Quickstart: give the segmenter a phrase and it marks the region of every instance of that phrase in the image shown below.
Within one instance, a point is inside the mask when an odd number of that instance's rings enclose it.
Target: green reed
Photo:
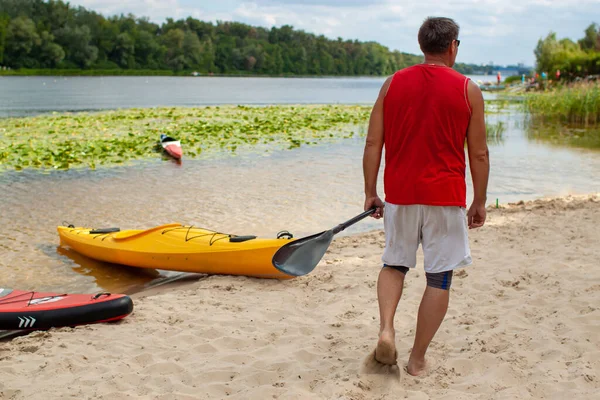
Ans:
[[[600,124],[600,84],[596,83],[582,83],[570,86],[564,86],[544,92],[531,94],[527,95],[524,102],[526,109],[530,114],[533,121],[567,124],[577,127],[585,127],[596,126]]]

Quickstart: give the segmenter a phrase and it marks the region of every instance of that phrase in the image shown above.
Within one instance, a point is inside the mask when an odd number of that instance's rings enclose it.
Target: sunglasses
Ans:
[[[460,44],[460,40],[458,39],[455,40],[456,42],[458,48]]]

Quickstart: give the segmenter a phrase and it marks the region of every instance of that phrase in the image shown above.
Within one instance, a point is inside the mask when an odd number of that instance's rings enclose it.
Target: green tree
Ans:
[[[204,72],[217,72],[217,69],[215,65],[215,53],[213,44],[211,39],[207,39],[202,45],[202,49],[200,65],[200,69]]]
[[[28,17],[21,16],[11,20],[8,25],[6,33],[6,39],[5,52],[9,66],[17,68],[24,67],[31,67],[35,66],[35,56],[30,54],[35,47],[40,45],[41,41],[36,29],[35,23]]]
[[[557,70],[568,71],[577,74],[578,68],[575,68],[573,63],[580,64],[586,64],[582,60],[587,59],[585,53],[578,44],[569,39],[557,40],[555,32],[551,32],[544,40],[539,40],[534,53],[536,57],[536,63],[537,71],[552,74]],[[582,68],[579,68],[580,72],[584,72]]]
[[[205,22],[192,17],[176,20],[168,17],[161,25],[130,14],[106,16],[80,6],[74,6],[64,0],[0,0],[0,32],[0,63],[15,67],[78,68],[125,68],[185,70],[230,73],[242,71],[258,74],[388,75],[397,70],[423,61],[423,56],[391,50],[377,43],[337,38],[333,40],[285,25],[281,27],[265,28],[237,22]],[[540,40],[535,54],[541,69],[559,68],[584,74],[597,68],[596,55],[600,49],[600,41],[597,24],[592,24],[577,45],[571,41],[559,41],[556,37]],[[464,73],[490,73],[495,67],[457,63],[455,69]]]
[[[553,54],[557,51],[558,47],[558,42],[556,38],[556,33],[550,32],[543,41],[540,39],[534,51],[534,54],[536,58],[536,62],[537,70],[541,72],[546,71],[550,71],[552,67],[553,59]]]
[[[186,19],[186,24],[189,30],[195,33],[201,41],[211,40],[214,38],[215,28],[211,22],[204,22],[190,17]]]
[[[283,60],[281,48],[281,47],[277,44],[272,47],[272,56],[273,62],[272,73],[278,75],[282,73],[283,71],[284,62]]]
[[[10,20],[10,18],[5,14],[0,14],[0,65],[3,63],[4,59],[5,46],[6,42],[7,30]]]
[[[224,35],[223,32],[217,36],[217,39],[215,49],[215,65],[219,72],[228,72],[234,70],[233,65],[233,51],[236,47],[236,42],[234,37]]]
[[[114,47],[110,55],[110,59],[120,66],[124,68],[135,68],[135,43],[133,39],[128,32],[124,32],[119,34],[116,38]]]
[[[46,31],[44,31],[40,36],[41,41],[40,50],[39,48],[38,58],[40,62],[40,67],[45,68],[54,68],[62,62],[65,57],[65,53],[61,46],[55,43],[54,42],[54,36]]]
[[[154,35],[146,30],[141,30],[138,34],[134,49],[135,55],[136,66],[140,68],[158,69],[162,66],[160,61],[166,51],[166,48],[162,47],[156,40]]]
[[[184,35],[183,43],[182,45],[183,49],[183,53],[185,57],[185,67],[189,69],[199,68],[202,60],[202,53],[203,47],[196,33],[191,31],[186,31]]]
[[[34,7],[40,3],[42,3],[41,0],[0,0],[0,11],[4,14],[8,15],[10,19],[15,19],[18,17],[24,16],[32,19],[34,15]]]
[[[90,44],[98,48],[98,60],[108,60],[115,49],[117,42],[117,38],[120,33],[117,25],[106,19],[99,20],[97,25],[94,29],[90,28],[92,33],[92,39]]]
[[[83,68],[87,68],[94,64],[98,56],[98,48],[90,44],[91,38],[91,32],[89,26],[65,26],[55,32],[56,42],[61,45],[65,52],[65,59],[74,65]]]
[[[587,27],[585,31],[585,37],[579,40],[579,44],[583,50],[591,50],[600,51],[599,43],[600,37],[599,31],[600,29],[597,24],[593,23]]]
[[[185,37],[185,32],[179,28],[175,28],[168,31],[162,38],[162,43],[166,49],[165,60],[168,67],[177,71],[184,69],[186,61],[183,52],[183,45]]]

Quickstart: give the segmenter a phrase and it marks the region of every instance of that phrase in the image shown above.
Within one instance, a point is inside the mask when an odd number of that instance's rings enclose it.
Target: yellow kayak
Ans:
[[[135,267],[212,274],[241,275],[264,278],[288,279],[293,277],[277,270],[272,263],[272,257],[279,248],[293,240],[291,236],[273,239],[263,239],[252,236],[239,236],[226,234],[200,228],[173,223],[159,226],[145,230],[119,230],[119,228],[97,229],[59,225],[57,229],[62,244],[90,258],[106,262],[121,264]]]

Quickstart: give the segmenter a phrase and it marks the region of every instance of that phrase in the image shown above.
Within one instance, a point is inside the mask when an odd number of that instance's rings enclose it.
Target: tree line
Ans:
[[[160,25],[146,18],[127,15],[104,16],[81,6],[74,7],[60,0],[0,0],[0,66],[17,69],[145,70],[194,71],[201,73],[228,74],[309,75],[388,75],[399,69],[422,62],[423,56],[391,50],[378,43],[338,38],[334,40],[295,29],[289,25],[268,29],[235,22],[205,22],[191,17],[178,20],[168,18]],[[469,64],[458,64],[454,67],[462,73],[492,73],[494,67]]]
[[[555,32],[551,32],[543,39],[539,40],[534,52],[536,59],[536,69],[540,74],[544,72],[552,76],[556,75],[556,71],[560,71],[561,76],[570,79],[600,74],[600,25],[593,23],[584,30],[584,37],[576,42],[567,38],[558,40]]]

